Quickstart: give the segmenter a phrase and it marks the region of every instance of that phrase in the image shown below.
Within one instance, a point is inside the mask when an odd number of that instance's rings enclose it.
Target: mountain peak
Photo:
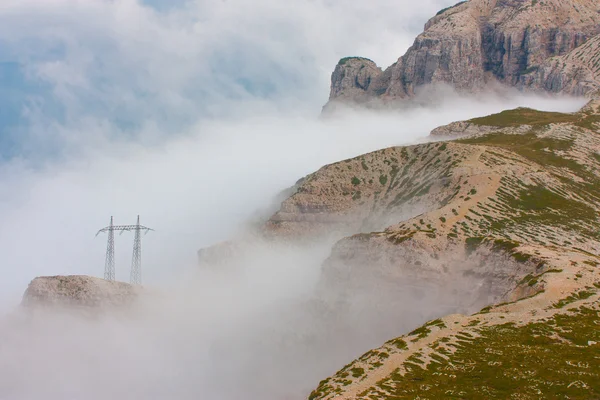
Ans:
[[[425,85],[448,84],[460,92],[478,92],[496,81],[508,86],[541,91],[579,95],[589,95],[599,90],[598,79],[598,48],[600,39],[600,2],[589,0],[470,0],[442,10],[427,22],[424,32],[418,36],[410,49],[391,66],[383,71],[368,59],[368,70],[356,68],[357,61],[348,66],[340,63],[332,75],[330,102],[369,104],[379,101],[391,101],[413,97]],[[577,79],[585,71],[586,79]],[[559,61],[568,64],[564,69]],[[349,60],[363,60],[357,57]]]

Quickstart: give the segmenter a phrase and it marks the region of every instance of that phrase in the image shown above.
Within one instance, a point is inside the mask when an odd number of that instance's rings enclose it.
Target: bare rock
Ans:
[[[126,283],[110,281],[88,276],[53,276],[35,278],[29,285],[23,296],[22,305],[28,307],[47,306],[97,308],[126,306],[133,303],[140,293],[140,289]]]
[[[331,77],[331,87],[330,98],[335,99],[339,103],[359,104],[364,103],[372,99],[370,92],[371,85],[379,75],[383,72],[374,62],[368,59],[360,57],[347,57],[339,61]],[[335,106],[329,105],[330,108]]]
[[[587,47],[582,47],[586,42],[600,33],[600,3],[594,0],[471,0],[443,10],[427,22],[424,32],[417,37],[412,47],[395,63],[381,73],[373,62],[368,64],[370,68],[360,74],[357,70],[358,61],[347,67],[338,65],[333,75],[330,102],[339,100],[361,104],[376,104],[376,99],[386,102],[412,98],[426,85],[448,84],[460,92],[478,92],[497,82],[510,86],[537,88],[555,93],[560,92],[579,95],[591,92],[595,85],[586,83],[595,72],[586,70],[581,65],[596,67],[597,45],[595,41]],[[563,60],[546,61],[553,57],[563,57],[581,46],[582,52],[577,51],[565,61],[570,65],[561,73]],[[539,75],[531,74],[539,70]]]
[[[519,85],[524,88],[555,93],[564,93],[579,96],[594,97],[600,90],[600,35],[597,35],[581,46],[576,48],[564,56],[553,57],[546,60],[539,65],[531,67],[521,75]]]

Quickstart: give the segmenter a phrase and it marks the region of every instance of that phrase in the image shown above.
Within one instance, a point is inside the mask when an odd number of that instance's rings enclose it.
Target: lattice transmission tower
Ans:
[[[104,279],[108,281],[115,281],[115,271],[114,248],[114,233],[113,216],[111,216],[110,223],[109,227],[105,228],[108,232],[108,242],[107,246],[105,264]],[[96,236],[100,233],[99,231]]]
[[[135,231],[130,280],[131,284],[141,285],[142,281],[141,264],[141,233],[143,230],[146,234],[153,229],[140,225],[140,218],[138,214],[136,225],[122,225],[118,226],[113,224],[113,217],[111,217],[111,221],[109,226],[102,229],[97,232],[96,236],[104,232],[108,232],[108,241],[105,265],[104,279],[110,281],[114,281],[115,279],[114,241],[114,232],[119,230],[120,234],[126,231]]]
[[[142,281],[141,260],[141,233],[140,218],[138,214],[136,224],[134,240],[132,261],[130,277],[130,283],[132,284],[141,285]]]

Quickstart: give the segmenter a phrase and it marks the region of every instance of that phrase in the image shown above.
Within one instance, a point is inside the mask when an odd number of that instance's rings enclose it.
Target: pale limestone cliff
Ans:
[[[341,60],[337,65],[332,75],[332,83],[330,96],[358,103],[363,103],[369,100],[368,92],[371,87],[371,83],[382,73],[381,69],[371,60],[359,57],[349,57]]]
[[[424,32],[417,37],[412,47],[390,67],[380,73],[375,64],[369,64],[369,85],[355,83],[365,81],[365,74],[357,75],[357,68],[348,68],[338,65],[333,75],[330,102],[373,104],[411,98],[425,85],[447,84],[461,92],[476,92],[497,81],[509,86],[526,87],[577,95],[589,93],[588,85],[579,83],[582,68],[569,67],[564,70],[564,78],[557,78],[557,64],[547,64],[548,58],[565,56],[600,33],[600,3],[593,0],[470,0],[444,10],[427,22]],[[568,60],[577,64],[594,65],[596,45]],[[350,93],[350,96],[340,96],[340,93]],[[540,76],[531,73],[539,70]],[[579,56],[588,58],[580,61]],[[334,108],[330,104],[326,109]]]
[[[597,35],[582,45],[563,56],[551,57],[540,64],[529,68],[520,77],[519,87],[554,93],[566,93],[581,96],[595,96],[600,94],[600,35]]]

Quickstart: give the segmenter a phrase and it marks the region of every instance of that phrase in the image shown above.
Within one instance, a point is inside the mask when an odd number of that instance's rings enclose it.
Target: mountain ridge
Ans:
[[[585,53],[594,66],[600,25],[600,4],[590,0],[524,0],[469,0],[443,10],[426,23],[424,32],[417,37],[414,43],[396,63],[382,71],[372,60],[356,57],[346,58],[336,66],[332,76],[330,99],[324,110],[334,110],[337,104],[357,104],[373,107],[413,98],[424,86],[446,84],[458,91],[470,93],[481,91],[498,82],[506,86],[530,90],[577,95],[591,95],[598,90],[598,71],[587,71],[591,78],[581,79],[576,75],[582,73],[581,62],[577,64],[568,54],[594,38],[593,46]],[[572,66],[568,68],[559,63],[564,59]]]
[[[520,368],[505,372],[519,383],[526,398],[562,395],[588,397],[600,394],[596,374],[587,375],[575,388],[567,379],[578,370],[563,366],[547,349],[554,349],[559,354],[579,354],[574,362],[598,363],[577,349],[584,342],[589,354],[598,354],[600,337],[594,329],[600,304],[600,238],[598,234],[600,203],[600,101],[592,100],[577,113],[549,113],[522,108],[468,121],[471,130],[450,141],[387,149],[327,166],[308,178],[298,192],[288,202],[313,205],[308,208],[296,208],[284,203],[284,211],[340,214],[340,205],[347,204],[346,212],[367,220],[363,210],[388,210],[422,201],[429,206],[375,232],[362,232],[339,240],[324,266],[324,279],[345,280],[343,285],[350,288],[365,285],[383,290],[380,282],[392,282],[396,290],[406,290],[402,278],[422,283],[429,297],[456,281],[463,282],[472,302],[463,306],[467,311],[487,302],[483,310],[452,315],[430,322],[367,353],[319,384],[309,399],[387,399],[409,396],[443,396],[445,390],[468,397],[506,397],[516,390],[505,392],[501,369],[488,369],[485,363],[515,363],[510,353],[499,353],[502,341],[499,331],[515,339],[512,352],[528,354]],[[370,172],[361,166],[380,168],[376,158],[388,159],[390,171],[397,171],[393,182],[382,185],[393,190],[377,200],[377,205],[334,201],[335,198],[358,197],[348,190],[362,191],[360,198],[374,198],[374,193],[368,186]],[[288,217],[283,226],[288,234],[297,224],[299,233],[306,231],[306,220],[318,224],[328,219]],[[485,380],[472,380],[460,366],[467,362],[464,357]],[[554,332],[537,345],[534,332],[541,329]],[[547,379],[556,379],[557,385],[546,384]],[[447,379],[445,374],[457,375],[458,379]],[[364,226],[347,219],[354,226]],[[318,207],[320,197],[325,206]]]

